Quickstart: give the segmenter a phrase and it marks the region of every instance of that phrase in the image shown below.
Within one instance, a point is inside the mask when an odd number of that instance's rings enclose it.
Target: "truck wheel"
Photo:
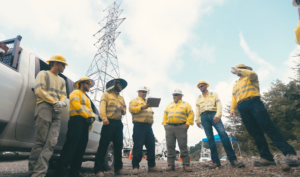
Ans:
[[[107,150],[107,152],[105,158],[105,165],[107,170],[111,170],[114,166],[114,149],[113,144],[111,141],[110,144]]]

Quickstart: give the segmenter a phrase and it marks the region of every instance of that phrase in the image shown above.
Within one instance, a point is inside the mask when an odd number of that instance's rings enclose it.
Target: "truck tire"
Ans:
[[[114,147],[112,142],[111,141],[107,150],[107,152],[105,158],[105,166],[107,170],[109,170],[113,169],[114,165]]]

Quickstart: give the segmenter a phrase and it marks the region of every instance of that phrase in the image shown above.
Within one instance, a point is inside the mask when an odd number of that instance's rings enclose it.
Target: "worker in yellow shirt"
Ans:
[[[209,147],[210,147],[213,164],[208,168],[213,169],[221,166],[221,163],[218,154],[213,133],[213,126],[217,131],[219,135],[225,150],[228,158],[232,166],[240,168],[246,166],[242,162],[238,162],[234,151],[228,137],[223,124],[221,120],[222,114],[222,105],[217,93],[206,90],[209,86],[209,84],[202,80],[200,80],[197,85],[197,87],[203,94],[199,95],[196,101],[196,118],[195,123],[196,121],[198,128],[202,124],[204,128],[205,133],[208,139]]]
[[[170,103],[167,107],[164,113],[163,120],[163,124],[166,132],[167,154],[168,167],[165,169],[168,171],[175,171],[175,163],[176,153],[175,149],[176,145],[176,138],[180,149],[180,156],[182,160],[183,166],[183,170],[187,172],[192,172],[193,169],[190,166],[190,158],[187,145],[187,132],[190,125],[193,125],[194,119],[194,113],[189,103],[182,101],[183,94],[181,90],[175,89],[173,93],[173,98],[174,102]]]
[[[58,164],[57,172],[56,176],[60,176],[62,177],[67,176],[78,177],[82,176],[80,172],[82,161],[88,141],[89,132],[89,128],[93,123],[98,116],[93,112],[91,105],[91,101],[86,94],[94,85],[94,81],[85,76],[74,83],[74,91],[70,94],[69,99],[70,107],[69,112],[70,118],[68,122],[68,128],[66,138],[61,152],[60,157]]]
[[[138,97],[133,99],[129,104],[129,110],[132,115],[133,123],[134,124],[133,131],[133,142],[134,144],[132,154],[133,155],[132,164],[133,170],[131,175],[135,175],[139,173],[139,164],[142,159],[143,154],[142,152],[144,144],[147,149],[148,172],[160,172],[164,170],[160,167],[156,167],[155,160],[155,139],[152,128],[153,121],[153,115],[154,113],[149,104],[146,104],[146,96],[149,91],[148,87],[143,86],[138,89]]]
[[[39,176],[45,176],[48,168],[48,163],[53,153],[53,149],[56,144],[60,129],[60,116],[63,108],[67,107],[66,98],[66,87],[65,80],[59,76],[59,73],[62,73],[67,65],[66,60],[62,55],[53,55],[50,60],[46,61],[49,63],[51,69],[48,71],[40,71],[36,78],[34,91],[37,98],[36,108],[34,116],[36,121],[35,128],[35,141],[30,154],[28,167],[29,171],[29,176],[34,177]]]
[[[270,151],[266,140],[264,134],[265,133],[267,134],[276,146],[286,157],[286,164],[293,166],[299,166],[299,162],[295,151],[293,147],[287,143],[280,131],[275,127],[263,103],[260,98],[259,87],[259,83],[257,74],[253,71],[251,67],[246,66],[243,64],[239,64],[235,67],[232,67],[231,72],[239,77],[239,80],[237,80],[233,87],[232,100],[231,106],[230,108],[232,117],[235,117],[235,112],[237,108],[241,116],[243,122],[246,128],[249,133],[254,139],[261,157],[260,161],[254,161],[254,166],[263,166],[276,165],[276,164]]]
[[[294,29],[295,35],[295,40],[296,44],[300,45],[300,21],[299,19],[297,25],[298,26]],[[300,20],[300,10],[299,4],[300,6],[300,0],[293,0],[293,6],[298,7],[298,14]]]
[[[108,170],[105,166],[105,156],[110,142],[113,142],[114,152],[114,167],[115,175],[125,175],[130,173],[123,169],[122,157],[123,139],[123,129],[122,116],[126,114],[126,107],[125,102],[122,96],[120,96],[120,92],[127,87],[127,83],[124,79],[118,78],[117,79],[113,79],[109,81],[106,85],[106,90],[103,94],[100,101],[100,116],[103,121],[103,126],[101,132],[101,136],[96,156],[95,157],[94,172],[96,175],[96,177],[100,177],[104,176],[104,171]]]

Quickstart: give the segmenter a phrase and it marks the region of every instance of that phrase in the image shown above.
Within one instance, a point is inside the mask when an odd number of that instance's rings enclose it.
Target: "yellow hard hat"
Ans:
[[[93,87],[95,84],[95,82],[91,79],[85,76],[83,77],[82,77],[77,81],[74,83],[73,88],[75,89],[79,89],[79,83],[83,81],[90,81],[91,86],[89,87]]]
[[[209,86],[209,84],[203,80],[200,80],[197,85],[197,88],[199,88],[199,84],[206,84],[208,88]]]
[[[67,67],[68,65],[66,62],[66,60],[63,55],[57,54],[54,55],[50,58],[51,59],[46,61],[49,65],[50,61],[54,61],[64,63]]]
[[[237,64],[236,68],[245,68],[251,70],[252,70],[252,68],[243,64]]]

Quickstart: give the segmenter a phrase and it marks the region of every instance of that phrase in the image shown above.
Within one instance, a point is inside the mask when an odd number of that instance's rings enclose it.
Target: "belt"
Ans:
[[[216,111],[204,111],[204,112],[200,114],[203,114],[216,113]]]
[[[171,125],[176,126],[187,124],[185,123],[175,124],[167,123],[167,125]]]
[[[260,98],[260,96],[255,96],[253,97],[249,97],[239,101],[238,104],[240,104],[249,100],[256,98]]]

